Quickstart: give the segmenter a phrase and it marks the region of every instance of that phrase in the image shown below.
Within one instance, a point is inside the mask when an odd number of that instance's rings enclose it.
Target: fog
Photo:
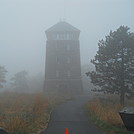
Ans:
[[[8,79],[12,77],[16,73],[22,70],[26,70],[30,76],[34,76],[40,74],[38,73],[44,74],[45,68],[46,43],[46,39],[45,30],[46,30],[61,20],[64,20],[77,28],[81,31],[80,40],[81,62],[82,66],[89,64],[91,58],[93,58],[96,53],[98,47],[97,45],[98,41],[105,38],[105,36],[109,34],[110,30],[115,30],[121,25],[129,26],[131,31],[134,31],[134,19],[133,15],[134,11],[134,0],[0,0],[0,65],[5,67],[8,72]]]

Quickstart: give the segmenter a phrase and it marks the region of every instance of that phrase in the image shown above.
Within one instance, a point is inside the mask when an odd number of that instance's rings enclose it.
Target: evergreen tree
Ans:
[[[5,68],[2,66],[0,66],[0,88],[3,88],[3,83],[5,83],[6,82],[5,77],[7,72]]]
[[[11,82],[13,89],[14,87],[14,90],[23,92],[27,92],[28,88],[28,84],[27,75],[28,74],[25,70],[20,72],[19,72],[15,74],[13,78],[11,78],[12,84]]]
[[[126,95],[129,97],[133,97],[134,95],[134,33],[132,33],[130,32],[128,27],[122,26],[120,26],[117,30],[113,32],[111,31],[109,35],[105,37],[107,38],[104,40],[99,41],[98,46],[99,49],[98,50],[96,55],[94,59],[91,60],[91,64],[92,62],[95,66],[95,71],[89,72],[86,74],[90,77],[93,84],[98,86],[101,88],[97,91],[99,91],[107,93],[116,93],[120,94],[120,101],[121,105],[124,105],[125,94]]]

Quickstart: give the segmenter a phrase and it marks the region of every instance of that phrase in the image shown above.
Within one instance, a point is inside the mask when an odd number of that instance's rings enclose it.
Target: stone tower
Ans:
[[[66,22],[60,22],[58,23],[47,30],[46,31],[47,42],[46,43],[46,53],[45,72],[45,91],[54,92],[58,92],[68,94],[80,94],[82,91],[81,69],[80,58],[80,49],[79,40],[80,30],[79,30]]]

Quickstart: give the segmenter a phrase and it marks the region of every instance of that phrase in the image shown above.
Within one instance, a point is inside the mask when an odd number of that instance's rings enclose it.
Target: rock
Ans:
[[[126,106],[128,107],[124,107],[120,112],[121,113],[134,114],[134,105],[133,107],[131,106]]]
[[[0,134],[9,134],[8,131],[3,128],[0,127]]]
[[[130,107],[125,107],[120,111],[119,112],[120,115],[126,128],[131,131],[134,131],[134,106],[132,107],[128,106]]]

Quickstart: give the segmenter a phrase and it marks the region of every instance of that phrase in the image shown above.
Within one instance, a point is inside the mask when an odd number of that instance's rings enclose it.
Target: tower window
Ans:
[[[69,52],[70,48],[70,45],[67,45],[67,49]]]
[[[73,38],[73,34],[71,34],[73,33],[69,34],[69,39],[72,40]]]
[[[59,77],[59,71],[56,71],[56,77]]]
[[[68,69],[67,74],[67,76],[70,77],[71,75],[70,71]]]
[[[69,33],[67,33],[67,40],[69,40]]]
[[[67,58],[67,62],[69,65],[70,61],[70,57]]]
[[[56,57],[56,63],[59,64],[59,60],[57,56]]]
[[[60,85],[56,84],[56,88],[59,88],[59,86]]]
[[[53,33],[52,38],[55,40],[57,38],[55,33],[54,35]]]
[[[55,33],[53,34],[52,35],[52,39],[55,40],[73,40],[74,36],[73,33]]]
[[[56,39],[59,40],[59,35],[58,33]]]
[[[62,37],[62,34],[59,34],[59,38],[61,41]]]

